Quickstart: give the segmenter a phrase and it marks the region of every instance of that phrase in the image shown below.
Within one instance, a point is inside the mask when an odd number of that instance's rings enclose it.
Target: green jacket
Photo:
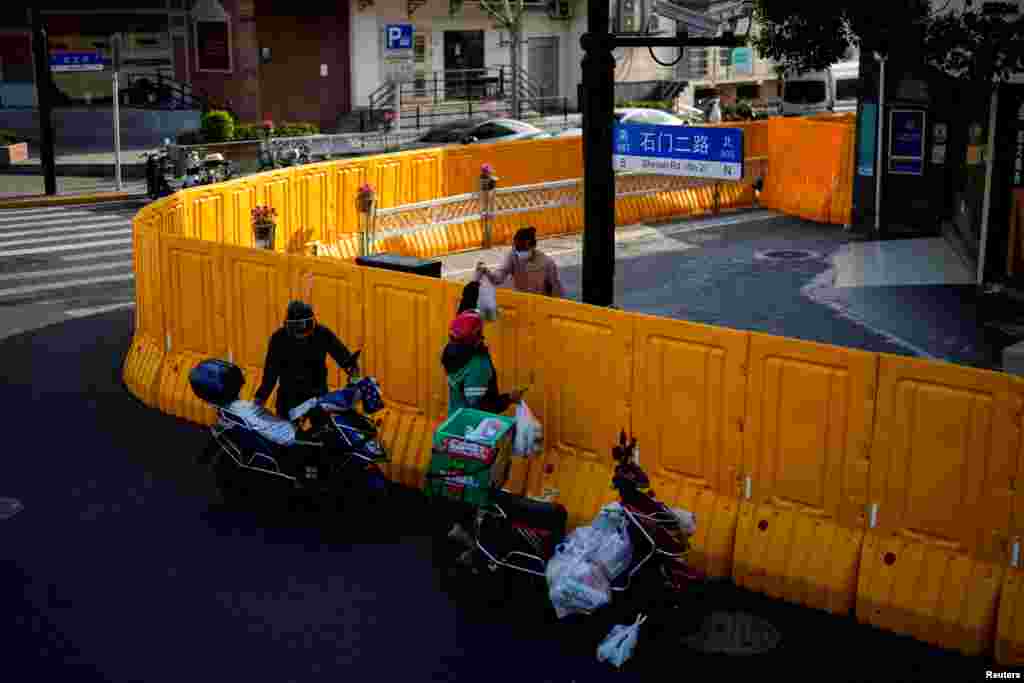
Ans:
[[[442,364],[447,374],[449,389],[448,414],[452,415],[456,410],[466,407],[499,414],[504,412],[510,404],[508,395],[498,393],[496,373],[489,354],[485,348],[470,348],[455,344],[449,344],[442,355]]]

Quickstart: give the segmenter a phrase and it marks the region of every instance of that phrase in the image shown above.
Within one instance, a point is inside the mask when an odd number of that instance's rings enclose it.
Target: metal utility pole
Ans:
[[[113,129],[115,160],[116,190],[122,191],[121,142],[120,128],[119,79],[121,48],[121,34],[114,34],[111,39],[112,53]]]
[[[746,44],[746,40],[730,34],[715,38],[689,38],[685,19],[677,22],[678,29],[675,37],[656,37],[640,32],[632,34],[612,34],[610,30],[611,8],[608,0],[588,0],[588,33],[582,36],[581,45],[585,53],[582,63],[583,99],[581,103],[583,116],[584,214],[582,281],[582,299],[584,303],[599,306],[610,306],[614,301],[615,249],[615,176],[613,165],[614,62],[613,50],[620,47],[677,47],[681,51],[686,47],[739,47]],[[712,0],[695,0],[675,3],[677,12],[699,25],[704,21],[702,12],[678,8],[690,4],[696,9],[706,10]]]
[[[35,67],[35,76],[40,122],[40,153],[44,178],[45,194],[55,196],[57,192],[55,168],[55,148],[51,98],[53,89],[50,68],[47,34],[37,4],[31,8],[31,18]]]

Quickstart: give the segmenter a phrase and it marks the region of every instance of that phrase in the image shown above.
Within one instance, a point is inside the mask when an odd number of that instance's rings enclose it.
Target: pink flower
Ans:
[[[488,176],[493,174],[493,167],[488,163],[484,163],[481,167],[481,175],[488,175]]]
[[[370,194],[374,191],[372,186],[368,183],[364,183],[359,187],[358,192],[361,194]]]

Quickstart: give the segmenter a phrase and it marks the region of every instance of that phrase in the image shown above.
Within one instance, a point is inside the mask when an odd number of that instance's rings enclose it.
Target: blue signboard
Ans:
[[[862,103],[858,121],[858,175],[865,177],[873,177],[874,173],[875,157],[877,141],[877,116],[878,108],[876,103]]]
[[[743,175],[743,133],[741,129],[634,124],[614,124],[613,150],[614,168],[618,171],[641,171],[650,173],[727,180],[740,180]]]
[[[389,24],[385,26],[386,38],[386,50],[411,50],[413,46],[413,26],[410,24]]]
[[[102,71],[111,60],[104,58],[100,52],[79,52],[51,51],[50,56],[50,64],[51,70],[57,72]]]
[[[893,109],[890,115],[889,148],[889,172],[893,174],[899,174],[922,175],[924,166],[925,146],[925,132],[926,116],[923,110]]]

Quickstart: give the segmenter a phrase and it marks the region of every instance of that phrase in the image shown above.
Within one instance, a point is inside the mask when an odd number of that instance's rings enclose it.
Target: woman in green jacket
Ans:
[[[488,349],[483,338],[483,321],[479,314],[469,306],[451,322],[449,340],[442,354],[441,361],[448,378],[449,391],[448,414],[452,415],[456,410],[467,407],[498,414],[503,413],[520,399],[519,391],[504,395],[498,392],[497,375]]]

